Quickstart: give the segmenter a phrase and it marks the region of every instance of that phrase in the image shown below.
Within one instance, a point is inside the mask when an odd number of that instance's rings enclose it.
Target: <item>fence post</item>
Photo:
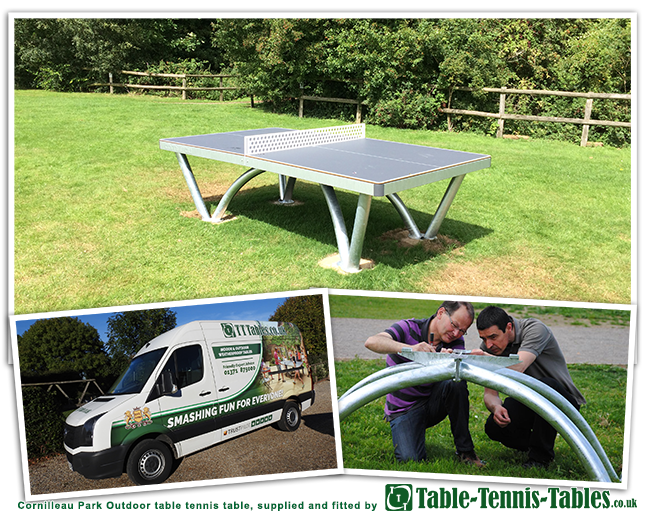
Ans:
[[[220,76],[219,78],[220,88],[223,88],[223,76]],[[221,90],[219,91],[220,95],[220,102],[223,102],[223,90]]]
[[[503,117],[505,113],[505,108],[506,94],[505,92],[506,87],[501,87],[504,91],[500,93],[499,114],[498,125],[497,138],[503,138],[504,129],[504,125],[505,119],[504,121]]]
[[[183,74],[182,81],[182,99],[185,100],[186,100],[186,90],[185,90],[187,86],[186,80],[186,76],[184,75]]]
[[[304,100],[302,95],[299,99],[299,115],[298,113],[299,118],[303,118]]]
[[[361,101],[359,101],[356,106],[357,106],[356,117],[356,123],[359,124],[361,123],[362,111],[361,105]]]
[[[593,98],[589,97],[586,100],[585,109],[585,113],[584,117],[586,123],[591,117],[592,108],[593,104]],[[583,125],[580,147],[584,147],[587,146],[588,141],[589,127],[588,123]]]
[[[109,93],[111,94],[115,93],[113,91],[113,76],[111,72],[109,72]]]

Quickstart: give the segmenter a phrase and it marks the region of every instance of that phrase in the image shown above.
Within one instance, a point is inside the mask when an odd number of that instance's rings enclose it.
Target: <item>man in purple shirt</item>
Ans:
[[[395,455],[399,461],[414,460],[418,461],[426,459],[425,432],[427,428],[434,426],[449,417],[457,455],[461,461],[481,467],[485,464],[476,456],[469,429],[469,395],[466,381],[447,380],[407,388],[388,394],[386,399],[385,414],[390,423]],[[403,347],[409,347],[414,351],[450,353],[457,349],[464,350],[465,345],[463,337],[474,320],[474,309],[470,303],[445,301],[431,318],[401,320],[385,331],[368,338],[364,346],[374,352],[387,355],[386,364],[390,366],[411,361],[399,354]]]

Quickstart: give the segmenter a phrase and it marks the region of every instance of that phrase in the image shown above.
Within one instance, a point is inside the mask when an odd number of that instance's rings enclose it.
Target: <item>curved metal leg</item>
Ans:
[[[187,158],[185,154],[179,153],[177,151],[176,155],[183,174],[196,208],[204,221],[210,221],[210,216],[199,189]]]
[[[504,393],[520,401],[543,418],[559,432],[580,459],[584,467],[593,479],[602,482],[610,482],[611,480],[601,460],[592,446],[575,424],[557,407],[547,399],[530,388],[501,374],[494,373],[478,367],[463,363],[461,369],[461,378]]]
[[[345,222],[335,192],[331,186],[321,185],[332,218],[340,259],[338,266],[344,271],[350,273],[360,272],[360,265],[361,253],[370,210],[371,196],[363,194],[359,195],[353,228],[352,239],[349,241]]]
[[[403,221],[409,230],[409,238],[421,239],[423,236],[407,208],[396,192],[392,194],[388,194],[387,197],[393,205],[400,215]]]
[[[239,177],[228,189],[220,201],[215,211],[210,220],[213,222],[219,222],[225,213],[230,202],[237,192],[249,181],[260,174],[265,172],[264,170],[254,169],[250,169]]]
[[[502,369],[494,372],[463,361],[459,358],[451,358],[449,362],[424,365],[409,363],[410,367],[397,370],[386,369],[363,380],[339,399],[339,416],[342,420],[355,410],[368,403],[393,391],[420,384],[451,379],[463,379],[504,393],[518,400],[536,412],[557,430],[577,454],[590,477],[601,482],[611,482],[610,476],[618,477],[606,469],[602,459],[603,455],[596,452],[602,449],[596,438],[586,435],[565,412],[547,398],[551,393],[544,388],[539,388],[534,384],[528,386],[516,371]],[[556,396],[550,396],[556,401]],[[563,397],[558,395],[563,402]],[[562,408],[567,408],[563,403]]]
[[[525,374],[512,370],[501,369],[496,372],[525,385],[536,391],[545,397],[564,412],[567,416],[578,428],[589,442],[596,452],[611,478],[615,480],[621,480],[616,472],[602,447],[590,426],[581,414],[560,394],[552,388],[545,384]]]
[[[424,235],[424,238],[429,239],[435,239],[442,223],[465,176],[465,174],[452,178],[431,222],[429,227]]]
[[[295,184],[296,179],[293,177],[288,177],[279,173],[279,184],[280,198],[279,203],[285,204],[289,204],[293,203],[293,191]]]
[[[368,221],[372,196],[364,194],[359,194],[352,235],[347,265],[343,264],[343,259],[340,266],[345,272],[356,272],[360,271],[360,263],[363,244]]]
[[[329,208],[332,220],[338,249],[341,260],[349,258],[349,242],[346,228],[343,216],[335,192],[331,186],[321,185],[322,190]]]

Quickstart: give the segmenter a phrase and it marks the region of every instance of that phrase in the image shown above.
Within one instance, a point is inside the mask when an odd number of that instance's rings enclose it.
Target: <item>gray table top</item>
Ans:
[[[333,186],[376,195],[385,195],[489,167],[491,159],[489,155],[466,152],[366,138],[313,146],[249,155],[244,155],[244,141],[246,136],[292,131],[284,128],[268,128],[264,129],[189,136],[159,140],[162,149],[244,165]]]

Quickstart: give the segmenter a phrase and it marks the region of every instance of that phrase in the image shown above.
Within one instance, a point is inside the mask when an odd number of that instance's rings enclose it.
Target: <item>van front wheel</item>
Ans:
[[[301,416],[301,411],[299,405],[293,401],[287,401],[283,409],[281,418],[278,424],[279,428],[284,431],[295,431],[300,426]]]
[[[173,459],[172,453],[169,447],[165,444],[159,441],[148,439],[139,443],[133,450],[128,458],[126,468],[128,477],[136,484],[141,485],[162,483],[168,478],[172,471]]]

